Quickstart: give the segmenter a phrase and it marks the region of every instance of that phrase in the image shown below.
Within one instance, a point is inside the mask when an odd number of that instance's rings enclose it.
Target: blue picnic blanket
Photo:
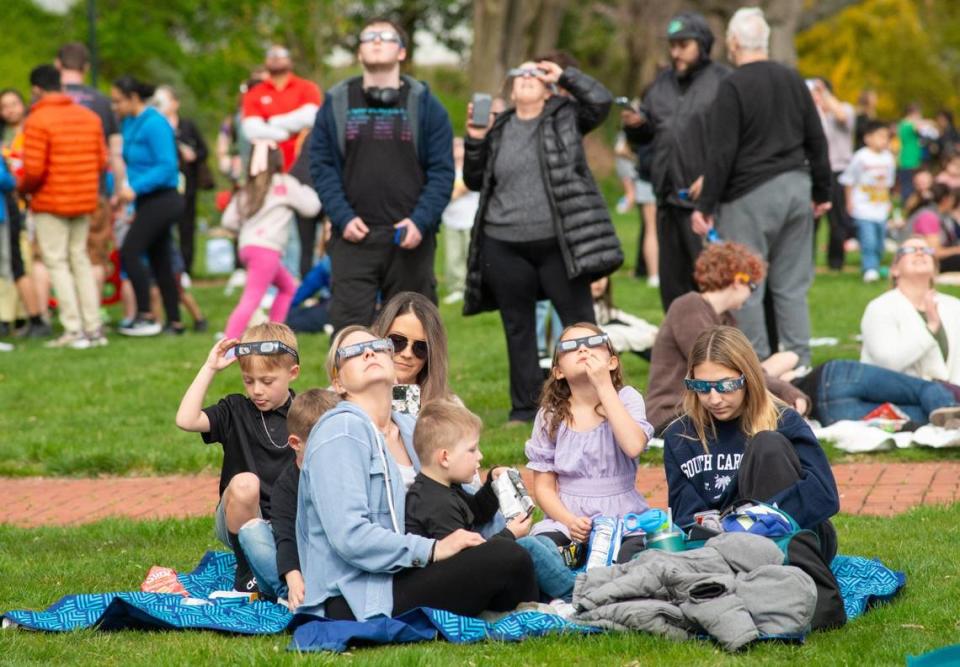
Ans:
[[[848,622],[862,615],[874,604],[890,601],[905,586],[906,577],[903,572],[891,570],[885,566],[877,559],[870,559],[862,557],[837,555],[831,563],[831,569],[838,582]]]
[[[44,611],[11,611],[3,614],[3,620],[33,630],[60,632],[92,627],[104,630],[137,629],[205,629],[238,634],[276,634],[297,626],[291,647],[300,650],[343,650],[350,642],[379,643],[422,641],[439,637],[454,643],[469,643],[488,639],[515,641],[528,637],[560,632],[583,633],[597,630],[572,623],[554,615],[530,611],[513,613],[494,623],[428,608],[414,610],[396,618],[362,622],[330,621],[299,616],[296,621],[284,606],[266,601],[247,602],[236,599],[206,599],[213,592],[232,588],[235,563],[232,553],[208,552],[192,572],[178,576],[190,597],[173,594],[125,592],[71,595],[65,596]],[[838,556],[832,564],[843,597],[848,620],[854,620],[876,603],[891,600],[905,586],[905,574],[888,569],[877,560],[851,556]]]

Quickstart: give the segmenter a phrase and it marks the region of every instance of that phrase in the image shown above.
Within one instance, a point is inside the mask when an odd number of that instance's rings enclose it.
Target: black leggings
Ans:
[[[543,385],[544,374],[538,363],[535,308],[538,299],[546,298],[551,301],[564,327],[580,322],[595,322],[589,278],[583,276],[572,279],[568,278],[561,250],[555,239],[521,243],[510,243],[484,237],[482,248],[482,280],[492,294],[499,309],[506,337],[510,372],[511,411],[509,419],[532,421],[536,415],[538,399]]]
[[[145,252],[160,291],[168,323],[179,323],[180,319],[177,289],[171,262],[171,230],[183,213],[184,199],[173,189],[166,189],[139,196],[136,201],[136,214],[121,248],[121,255],[124,268],[131,281],[136,297],[138,314],[151,313],[150,300],[151,274],[144,265],[141,257]]]
[[[12,276],[15,282],[25,275],[25,269],[21,249],[20,239],[22,227],[22,213],[19,208],[17,200],[13,193],[7,193],[0,204],[6,206],[7,212],[7,223],[10,245],[10,263]]]
[[[393,616],[398,615],[418,607],[433,607],[466,616],[476,616],[485,610],[510,611],[522,602],[538,602],[540,598],[531,558],[527,551],[508,538],[496,537],[478,546],[466,549],[453,557],[421,568],[405,569],[393,576]],[[334,620],[355,620],[354,614],[342,596],[328,598],[325,605],[325,616]]]
[[[763,431],[749,440],[737,473],[737,491],[739,498],[766,501],[786,488],[795,484],[799,481],[802,469],[797,453],[792,443],[784,436],[777,432]],[[827,520],[813,528],[819,538],[821,552],[826,563],[830,563],[837,552],[837,535],[831,521]]]

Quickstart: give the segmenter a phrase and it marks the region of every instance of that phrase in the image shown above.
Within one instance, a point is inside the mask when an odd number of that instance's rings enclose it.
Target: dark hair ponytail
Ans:
[[[124,75],[113,81],[113,86],[119,90],[125,97],[131,97],[135,95],[144,101],[153,96],[156,90],[156,86],[141,81],[129,75]]]

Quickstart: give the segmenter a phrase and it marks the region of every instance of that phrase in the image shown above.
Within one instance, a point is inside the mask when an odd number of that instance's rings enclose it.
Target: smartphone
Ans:
[[[408,228],[406,227],[401,227],[396,229],[393,241],[395,245],[401,245],[405,238]]]
[[[474,93],[472,99],[472,112],[469,121],[469,126],[484,128],[490,124],[490,117],[492,105],[492,96],[482,93]]]
[[[619,106],[625,109],[632,111],[637,112],[636,108],[633,104],[631,98],[624,96],[619,96],[614,99],[614,103]]]
[[[392,408],[394,411],[415,416],[419,414],[421,395],[420,386],[415,384],[398,384],[393,386],[392,401]]]

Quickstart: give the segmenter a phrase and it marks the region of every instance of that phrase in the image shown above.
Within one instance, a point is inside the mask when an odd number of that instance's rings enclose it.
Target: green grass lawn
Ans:
[[[218,446],[204,447],[198,436],[180,432],[173,423],[179,401],[213,343],[212,334],[190,334],[175,338],[130,339],[112,334],[109,347],[83,351],[45,349],[40,342],[19,343],[17,352],[0,355],[0,429],[0,475],[15,476],[45,475],[160,474],[218,470],[222,455]],[[522,463],[527,429],[504,426],[509,406],[505,342],[499,318],[495,312],[464,319],[458,306],[441,306],[450,341],[450,381],[455,391],[484,421],[486,428],[482,443],[487,463]],[[863,286],[854,264],[842,275],[820,273],[810,294],[814,336],[839,338],[835,347],[813,349],[815,363],[832,358],[858,358],[859,319],[867,302],[887,288],[883,285]],[[658,291],[631,277],[638,225],[634,216],[616,216],[628,262],[613,280],[616,304],[655,323],[662,319]],[[304,335],[300,341],[303,369],[296,390],[328,384],[322,366],[329,343],[325,335]],[[239,294],[226,298],[220,285],[194,288],[195,295],[215,328],[222,327]],[[866,456],[872,460],[936,460],[960,458],[960,451],[907,450]],[[239,372],[234,367],[221,374],[207,396],[211,403],[227,392],[242,392]],[[648,363],[632,354],[624,359],[626,380],[643,391],[647,384]],[[659,453],[651,451],[642,461],[659,466]],[[849,458],[827,447],[833,461]]]
[[[902,665],[906,654],[919,654],[960,640],[960,582],[955,557],[960,550],[960,508],[922,508],[893,519],[840,516],[837,521],[842,553],[871,555],[908,574],[908,585],[897,602],[877,608],[839,631],[811,635],[803,646],[773,644],[757,646],[732,657],[706,642],[677,643],[636,633],[538,639],[516,644],[489,643],[459,647],[439,642],[406,647],[354,649],[349,658],[324,655],[300,656],[286,652],[289,635],[257,637],[228,636],[209,632],[142,632],[42,634],[23,631],[0,631],[0,663],[48,665],[71,663],[98,665],[235,664],[270,664],[471,665],[706,665]],[[219,548],[213,537],[211,518],[182,521],[134,522],[113,520],[78,528],[0,529],[0,610],[45,608],[67,593],[136,590],[151,565],[160,564],[186,571],[194,567],[205,550]]]
[[[65,635],[0,632],[0,663],[46,665],[73,662],[102,665],[179,664],[216,661],[226,664],[359,662],[378,665],[479,664],[666,664],[670,665],[757,664],[876,665],[903,664],[903,657],[960,641],[960,585],[955,559],[960,543],[960,505],[945,509],[923,508],[894,519],[840,516],[837,522],[843,552],[875,556],[909,575],[908,590],[896,604],[872,612],[843,631],[812,636],[805,646],[764,645],[732,657],[705,643],[677,644],[638,634],[540,639],[513,645],[492,643],[465,647],[436,643],[412,647],[355,650],[350,657],[300,656],[284,652],[289,637],[232,637],[209,633],[78,632]],[[190,334],[179,338],[129,339],[111,335],[110,347],[86,351],[47,350],[38,342],[19,343],[17,351],[0,358],[0,476],[61,475],[78,476],[217,472],[221,459],[219,447],[203,447],[198,436],[179,432],[172,422],[180,398],[213,343],[211,334]],[[18,529],[0,526],[0,610],[44,608],[66,593],[135,590],[153,563],[191,569],[206,549],[217,548],[210,519],[150,522],[108,521],[77,528]],[[508,404],[505,344],[498,316],[492,313],[464,320],[457,307],[442,307],[450,339],[451,381],[455,390],[486,423],[483,445],[487,463],[522,463],[527,429],[505,427]],[[859,356],[855,336],[864,305],[886,288],[862,285],[852,265],[844,275],[819,275],[811,294],[814,335],[838,337],[839,346],[815,349],[815,361]],[[637,235],[636,218],[620,216],[617,221],[629,263],[614,280],[617,305],[657,323],[662,318],[657,291],[630,277]],[[296,389],[327,385],[322,366],[328,343],[325,335],[301,338],[302,374]],[[221,285],[194,289],[214,327],[221,326],[238,296],[224,298]],[[960,458],[958,451],[909,450],[858,457],[873,460],[939,460]],[[210,403],[226,392],[243,391],[238,373],[234,368],[223,373],[209,393]],[[632,356],[623,359],[628,381],[643,390],[647,383],[647,362]],[[643,456],[646,465],[660,465],[658,452]],[[834,461],[852,458],[827,448]]]

